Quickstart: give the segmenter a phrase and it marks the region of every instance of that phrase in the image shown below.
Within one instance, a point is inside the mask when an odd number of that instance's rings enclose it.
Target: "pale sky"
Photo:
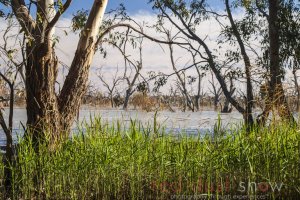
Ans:
[[[72,62],[78,39],[78,34],[74,34],[69,28],[71,24],[72,13],[80,9],[89,9],[92,4],[93,0],[86,0],[82,4],[83,0],[74,0],[74,1],[69,10],[61,19],[57,25],[56,31],[55,35],[59,38],[59,42],[56,48],[57,55],[62,62],[68,65]],[[171,65],[169,52],[167,47],[145,39],[143,45],[143,61],[144,67],[142,71],[143,76],[147,76],[147,72],[152,71],[168,73],[173,73]],[[95,55],[90,74],[90,80],[92,84],[98,87],[105,93],[105,89],[96,74],[101,66],[105,76],[105,79],[110,80],[118,67],[119,71],[119,75],[123,74],[124,68],[124,60],[120,52],[110,46],[107,46],[107,56],[104,60],[103,56],[98,53]],[[148,1],[138,0],[110,0],[107,10],[114,9],[121,3],[123,2],[131,17],[141,24],[143,23],[147,23],[147,25],[153,25],[156,21],[156,16],[150,4],[147,4]],[[217,21],[213,19],[211,19],[202,23],[197,28],[196,33],[204,38],[207,37],[206,42],[211,49],[217,49],[218,47],[216,40],[220,32],[221,28]],[[174,56],[179,69],[189,65],[192,61],[191,55],[184,50],[179,48],[175,48]],[[158,34],[153,29],[145,28],[145,32],[149,35],[162,40],[166,39],[162,35]],[[222,9],[222,0],[213,0],[210,2],[212,7]],[[137,49],[133,50],[128,48],[129,57],[138,60],[138,53]],[[223,45],[222,48],[220,57],[222,59],[225,50],[235,48],[229,45]],[[206,77],[203,82],[204,91],[208,92],[209,83]],[[4,30],[6,26],[6,21],[2,19],[0,22],[0,30]],[[166,92],[172,83],[174,86],[174,81],[170,80],[167,86],[164,87],[162,91]],[[235,12],[235,18],[241,17],[242,11]],[[194,70],[189,70],[186,75],[196,75]],[[238,86],[242,89],[244,88],[243,83],[237,82]],[[252,44],[258,47],[257,41],[253,41]],[[59,77],[59,82],[62,82],[62,73]],[[124,87],[120,87],[118,91],[123,92]],[[166,24],[166,27],[171,28],[170,24]],[[15,34],[18,30],[17,27],[14,30]],[[224,18],[223,22],[226,24],[227,22]],[[3,31],[0,33],[0,37],[2,37]],[[171,30],[175,30],[174,26]],[[207,77],[211,77],[209,73]],[[68,35],[65,34],[66,31]]]

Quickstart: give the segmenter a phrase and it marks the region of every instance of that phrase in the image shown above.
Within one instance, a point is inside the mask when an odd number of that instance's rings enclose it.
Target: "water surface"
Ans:
[[[175,134],[183,131],[188,134],[192,135],[200,133],[206,133],[212,130],[219,117],[221,118],[223,126],[229,128],[232,124],[236,124],[240,123],[242,119],[242,115],[235,111],[231,113],[222,114],[216,111],[210,110],[206,110],[208,111],[191,112],[190,111],[186,112],[176,111],[178,112],[162,111],[157,112],[157,123],[162,127],[166,128],[167,131]],[[117,121],[123,122],[125,126],[129,126],[131,120],[137,120],[147,127],[147,124],[152,125],[155,112],[149,112],[133,110],[123,111],[125,110],[111,109],[102,109],[91,107],[83,107],[80,111],[78,120],[73,124],[73,129],[76,129],[78,123],[82,122],[83,120],[90,121],[90,118],[94,118],[94,116],[100,116],[103,121],[111,124]],[[26,124],[26,109],[22,108],[14,108],[14,128],[13,135],[15,140],[18,135],[22,135],[23,129],[20,123]],[[2,129],[0,129],[0,145],[5,145],[5,136]],[[5,109],[5,118],[8,119],[8,111],[9,110]]]

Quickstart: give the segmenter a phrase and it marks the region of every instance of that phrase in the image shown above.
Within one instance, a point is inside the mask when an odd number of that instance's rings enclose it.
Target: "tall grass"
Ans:
[[[189,137],[183,134],[175,136],[171,134],[167,134],[155,127],[145,127],[133,120],[129,128],[118,122],[110,126],[97,118],[89,125],[83,125],[79,133],[74,134],[71,139],[65,142],[55,151],[49,151],[46,146],[41,145],[39,154],[35,153],[30,142],[19,140],[18,154],[16,165],[12,166],[13,172],[13,199],[152,199],[166,199],[187,197],[182,195],[207,194],[212,198],[218,199],[227,195],[240,195],[244,198],[254,196],[264,195],[271,199],[294,199],[300,196],[297,188],[300,184],[299,168],[300,148],[299,144],[300,138],[297,128],[282,124],[260,129],[254,129],[248,136],[243,128],[238,129],[212,137],[208,136]],[[275,184],[284,184],[280,191],[273,192],[271,187]],[[3,178],[3,167],[1,163],[2,174],[0,174]]]

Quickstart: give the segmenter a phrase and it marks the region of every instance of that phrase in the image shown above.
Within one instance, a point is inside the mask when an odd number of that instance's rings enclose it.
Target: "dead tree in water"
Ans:
[[[201,94],[202,84],[202,79],[205,75],[205,73],[201,73],[201,68],[202,68],[199,64],[198,65],[196,60],[197,58],[197,54],[200,48],[200,46],[197,50],[197,51],[193,51],[191,48],[187,49],[191,55],[192,57],[193,63],[195,67],[195,69],[197,73],[197,80],[198,78],[197,84],[197,88],[196,93],[194,97],[194,106],[197,111],[201,110],[200,109],[200,102]]]
[[[222,88],[217,86],[217,82],[216,84],[215,81],[213,73],[211,71],[211,80],[209,80],[209,82],[212,88],[209,88],[210,92],[213,96],[213,100],[214,110],[217,110],[219,102],[220,102],[220,98],[222,94]]]
[[[117,106],[114,101],[114,97],[116,94],[116,87],[119,85],[123,78],[117,75],[119,71],[117,66],[117,69],[114,75],[113,74],[112,82],[110,83],[106,80],[105,79],[103,73],[101,71],[102,67],[99,71],[98,75],[97,75],[100,80],[103,84],[103,85],[108,91],[108,95],[110,100],[111,106],[112,108],[117,107]]]
[[[230,102],[229,103],[228,99],[225,99],[224,105],[222,109],[221,110],[222,113],[230,113],[232,111],[232,107],[229,108]],[[229,88],[231,95],[232,97],[236,89],[233,84],[234,75],[231,73],[229,74],[230,90]]]
[[[114,34],[118,36],[119,40],[111,39],[113,40],[108,40],[106,41],[120,52],[124,59],[124,73],[122,79],[126,82],[127,86],[124,98],[123,108],[125,111],[128,107],[129,102],[130,98],[136,90],[135,87],[136,86],[138,81],[141,77],[143,78],[141,74],[141,71],[143,67],[143,44],[144,38],[140,33],[138,36],[128,35],[130,34],[130,30],[129,27],[125,33],[120,33],[118,32]],[[127,54],[128,49],[128,45],[130,45],[130,43],[134,50],[135,46],[137,46],[138,50],[138,59],[132,58],[131,59],[132,55]],[[140,31],[143,32],[143,30],[142,26],[136,23],[139,27]]]
[[[125,96],[124,100],[123,109],[127,110],[126,109],[128,108],[129,100],[132,95],[135,91],[134,87],[138,80],[138,79],[141,75],[141,71],[143,67],[143,56],[142,51],[143,39],[140,35],[140,38],[138,42],[139,48],[138,46],[139,52],[139,60],[137,61],[132,61],[127,58],[126,57],[125,53],[126,51],[126,47],[124,44],[124,58],[125,66],[124,79],[127,83],[128,87],[127,87]],[[131,80],[130,78],[130,74],[128,74],[128,71],[131,70],[133,71],[133,76]],[[129,69],[132,68],[132,67],[135,69]]]
[[[171,63],[172,68],[177,78],[177,84],[179,89],[180,87],[180,90],[185,99],[184,107],[184,111],[186,110],[185,107],[186,106],[191,110],[194,112],[195,111],[195,107],[194,102],[187,89],[187,87],[185,71],[183,71],[179,72],[179,71],[177,68],[174,56],[174,50],[173,46],[171,42],[172,41],[175,39],[171,37],[171,35],[170,31],[164,29],[164,31],[170,43],[168,46],[169,46],[169,50]]]

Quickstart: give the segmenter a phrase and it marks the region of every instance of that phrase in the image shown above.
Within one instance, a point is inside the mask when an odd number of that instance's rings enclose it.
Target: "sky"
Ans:
[[[56,52],[61,62],[69,66],[73,60],[78,40],[78,34],[75,34],[67,28],[70,27],[72,16],[77,11],[82,9],[89,10],[92,6],[94,0],[73,0],[73,1],[68,10],[58,22],[55,35],[59,38],[59,42],[56,46]],[[90,80],[92,84],[100,88],[105,94],[105,89],[97,76],[100,68],[106,80],[111,80],[118,68],[120,77],[124,72],[124,58],[116,48],[108,47],[107,50],[107,56],[104,60],[103,56],[97,53],[94,57],[90,72]],[[143,67],[142,74],[147,77],[147,73],[150,71],[161,72],[168,74],[173,72],[170,60],[169,50],[166,46],[158,44],[148,40],[145,40],[143,44]],[[152,9],[152,5],[147,3],[150,0],[109,0],[107,11],[117,8],[121,3],[123,3],[129,15],[138,22],[141,23],[145,22],[151,24],[155,23],[157,19],[155,13]],[[217,22],[212,19],[204,22],[198,27],[196,32],[203,38],[207,36],[208,44],[212,49],[217,47],[216,40],[220,32],[220,27]],[[191,56],[183,48],[174,48],[174,56],[176,60],[176,64],[178,69],[185,67],[191,64],[192,60]],[[165,40],[165,38],[160,35],[153,29],[145,28],[145,33],[161,40]],[[207,0],[212,8],[222,8],[223,0]],[[140,54],[136,50],[128,49],[127,52],[128,56],[134,60],[138,60],[140,59],[136,56]],[[170,80],[164,90],[167,91],[170,85],[174,84],[174,82]],[[186,75],[195,75],[195,70],[189,70]],[[0,28],[5,27],[5,20],[0,23]],[[63,82],[63,76],[59,76],[59,82]],[[207,90],[207,81],[203,80],[203,85],[206,85]],[[168,29],[171,26],[166,24]],[[64,35],[66,31],[69,35]],[[123,94],[124,90],[121,91]]]
[[[116,9],[120,4],[124,4],[128,13],[133,14],[142,11],[153,12],[151,5],[152,4],[148,4],[148,0],[108,0],[108,5],[107,10]],[[82,9],[88,10],[91,8],[94,1],[95,0],[73,0],[69,8],[65,14],[65,15],[69,16],[76,12],[77,10],[81,10]],[[9,9],[5,8],[1,8],[2,6],[2,4],[0,4],[0,8],[6,10],[6,11]],[[29,3],[29,0],[24,1],[27,3]],[[220,1],[218,0],[212,0],[215,1]]]
[[[134,14],[142,11],[151,13],[153,12],[152,7],[153,6],[147,2],[150,0],[109,0],[108,3],[108,10],[115,9],[122,3],[125,7],[129,14]],[[94,0],[73,0],[70,10],[67,14],[72,14],[74,11],[82,9],[89,9],[91,6]],[[209,4],[213,7],[220,7],[222,0],[208,0]]]
[[[72,14],[81,9],[90,9],[94,0],[74,0],[67,13],[65,13],[58,23],[57,26],[55,35],[59,38],[59,42],[56,47],[56,52],[60,61],[69,66],[73,60],[79,36],[67,28],[71,25]],[[169,74],[173,71],[170,62],[169,50],[166,46],[160,45],[146,39],[143,44],[143,67],[142,74],[146,76],[149,71],[163,72]],[[93,60],[92,67],[90,74],[90,81],[95,85],[101,88],[102,92],[105,93],[105,89],[97,76],[100,67],[103,71],[106,80],[111,80],[117,68],[121,76],[124,72],[124,58],[116,48],[110,48],[107,49],[108,55],[104,60],[103,55],[96,54]],[[151,24],[155,23],[157,19],[151,5],[147,3],[149,0],[109,0],[109,2],[107,10],[116,9],[120,3],[123,3],[131,17],[140,23],[145,22]],[[211,49],[217,48],[216,40],[221,30],[220,25],[215,20],[211,19],[204,22],[196,29],[196,33],[203,38],[207,37],[206,42]],[[191,63],[192,59],[186,51],[182,49],[175,48],[174,55],[178,68],[182,68],[187,66]],[[222,9],[223,0],[208,0],[210,7]],[[163,40],[165,39],[154,30],[145,28],[144,30],[147,34],[159,39]],[[128,50],[128,55],[129,57],[139,61],[139,58],[135,57],[139,53],[134,50]],[[0,20],[0,39],[1,37],[1,30],[5,29],[6,23],[4,19]],[[235,18],[239,18],[241,15],[240,11],[233,14]],[[203,84],[208,90],[208,82],[204,80]],[[222,48],[225,49],[236,48],[227,45]],[[190,70],[188,75],[195,75],[195,71]],[[62,82],[63,76],[59,76]],[[16,27],[15,33],[19,32]],[[173,84],[172,80],[168,85]],[[64,34],[68,31],[68,35]],[[169,87],[165,87],[166,91]],[[170,26],[166,24],[167,28]]]
[[[107,10],[117,9],[120,4],[124,4],[128,13],[133,14],[142,11],[153,12],[152,8],[150,4],[148,4],[148,0],[109,0]],[[73,0],[72,4],[71,4],[69,9],[66,14],[67,15],[71,15],[78,10],[84,9],[86,10],[90,9],[94,1],[95,0]]]

